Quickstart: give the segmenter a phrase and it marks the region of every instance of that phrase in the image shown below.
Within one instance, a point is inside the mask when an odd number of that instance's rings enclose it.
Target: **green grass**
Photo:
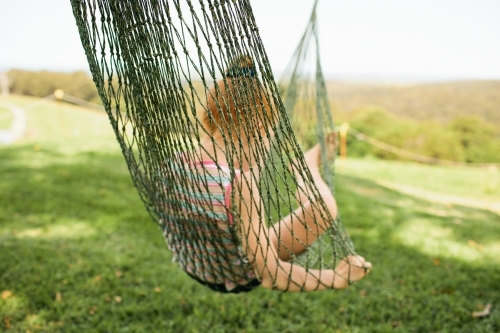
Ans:
[[[11,126],[13,118],[12,114],[7,108],[0,106],[0,130],[8,129]]]
[[[497,168],[445,167],[395,161],[387,161],[367,158],[363,159],[355,158],[349,158],[344,161],[338,161],[337,172],[341,174],[361,178],[377,181],[384,181],[390,184],[399,185],[441,194],[448,196],[455,196],[463,198],[482,200],[486,202],[500,202],[500,172]]]
[[[15,332],[348,332],[500,332],[500,259],[500,216],[489,211],[441,204],[411,197],[379,185],[375,181],[347,175],[337,176],[337,196],[343,220],[359,252],[375,264],[369,277],[345,290],[299,294],[287,294],[259,289],[246,295],[223,295],[212,292],[189,278],[173,264],[160,232],[147,215],[132,183],[120,152],[110,130],[91,132],[91,126],[101,115],[59,105],[47,105],[29,112],[29,132],[25,140],[13,146],[0,148],[0,290],[0,331]],[[494,304],[490,316],[480,319],[471,318],[471,313],[482,309],[487,302]],[[445,173],[438,181],[453,183],[454,173]],[[401,173],[410,172],[412,165],[397,165]],[[24,98],[14,97],[19,104],[25,102]],[[81,132],[71,130],[78,125]]]

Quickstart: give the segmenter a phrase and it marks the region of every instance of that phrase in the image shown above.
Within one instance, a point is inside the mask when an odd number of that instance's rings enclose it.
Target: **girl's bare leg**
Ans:
[[[296,171],[298,186],[295,196],[300,206],[293,213],[270,228],[270,235],[281,260],[289,260],[292,254],[300,254],[318,238],[334,221],[328,217],[323,207],[318,205],[316,199],[311,192],[305,185],[304,179]],[[355,255],[349,255],[341,260],[332,272],[334,276],[334,289],[340,289],[347,288],[350,284],[363,278],[372,268],[371,263],[365,261],[363,257]],[[303,155],[320,196],[323,200],[331,217],[336,218],[338,213],[335,199],[321,176],[319,169],[321,158],[320,146],[319,143]],[[327,159],[331,158],[336,151],[336,137],[334,133],[326,137]]]
[[[297,175],[298,187],[295,196],[299,202],[299,207],[291,214],[280,221],[270,228],[270,233],[272,241],[279,254],[280,259],[285,260],[289,260],[292,254],[298,254],[302,252],[316,240],[334,221],[332,218],[336,218],[337,214],[337,204],[330,190],[321,176],[319,170],[319,165],[321,160],[319,143],[303,155],[308,166],[310,173],[318,191],[316,197],[304,184],[304,179],[299,175]],[[335,140],[327,139],[327,147],[330,152],[335,150]],[[329,213],[325,211],[324,207],[317,202],[318,196],[322,198]]]

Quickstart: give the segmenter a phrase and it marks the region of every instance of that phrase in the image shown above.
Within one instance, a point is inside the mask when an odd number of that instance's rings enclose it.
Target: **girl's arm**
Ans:
[[[365,275],[362,257],[351,256],[348,263],[336,269],[337,273],[333,270],[307,270],[300,266],[291,264],[285,261],[280,260],[275,247],[269,239],[269,230],[265,222],[263,204],[259,194],[255,179],[247,173],[241,176],[237,184],[240,191],[236,191],[235,198],[240,210],[242,241],[243,248],[251,263],[253,263],[254,271],[261,281],[262,286],[269,289],[276,289],[284,291],[308,291],[347,287],[349,284],[347,280],[350,274],[350,264],[362,268]]]

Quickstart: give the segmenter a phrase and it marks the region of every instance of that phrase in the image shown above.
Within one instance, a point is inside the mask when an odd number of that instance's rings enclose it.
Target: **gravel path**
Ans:
[[[21,108],[11,103],[1,100],[0,101],[0,106],[4,107],[8,109],[12,112],[14,118],[12,122],[11,128],[6,130],[0,130],[0,144],[9,145],[20,139],[23,136],[26,129],[27,118],[24,109]]]

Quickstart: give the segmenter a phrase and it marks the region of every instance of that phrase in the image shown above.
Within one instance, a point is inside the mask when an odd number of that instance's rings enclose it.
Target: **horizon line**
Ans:
[[[427,74],[420,75],[410,74],[392,74],[348,72],[324,72],[325,80],[330,81],[349,82],[363,84],[377,83],[384,84],[412,84],[435,83],[473,81],[500,81],[500,76],[468,75],[449,75]],[[20,70],[38,72],[42,71],[62,73],[71,73],[81,71],[86,72],[91,78],[91,73],[89,69],[77,68],[64,68],[25,66],[27,67],[8,66],[10,67],[0,67],[0,73],[12,70]],[[274,76],[277,82],[284,75],[284,71],[275,71]]]

